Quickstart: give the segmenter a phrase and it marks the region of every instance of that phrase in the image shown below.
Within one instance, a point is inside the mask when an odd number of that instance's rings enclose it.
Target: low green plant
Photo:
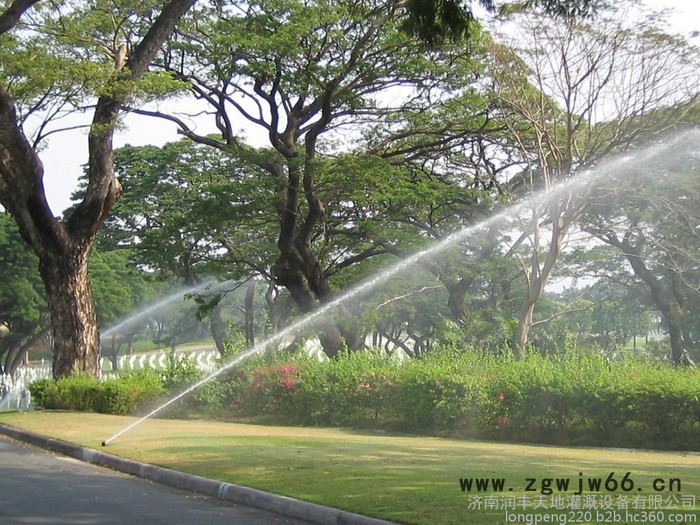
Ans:
[[[123,415],[138,413],[140,408],[151,404],[166,391],[159,375],[148,369],[134,373],[130,373],[100,381],[82,374],[56,380],[43,380],[35,382],[29,386],[34,401],[38,406],[49,409],[84,411]]]
[[[262,361],[246,364],[217,381],[218,409],[232,417],[264,416],[268,419],[292,424],[371,427],[386,426],[413,432],[537,441],[675,448],[700,448],[700,371],[696,369],[673,369],[662,363],[627,359],[617,362],[592,352],[570,351],[559,356],[546,357],[532,351],[520,361],[507,356],[446,350],[419,359],[400,361],[377,352],[346,353],[333,360],[323,361],[303,357],[287,358],[272,364]]]
[[[161,376],[164,388],[168,390],[180,390],[190,385],[200,379],[202,374],[197,367],[195,358],[188,354],[171,351],[167,355],[166,367],[161,371]]]
[[[562,355],[548,358],[532,351],[519,361],[508,355],[457,351],[448,347],[419,359],[401,361],[378,351],[345,353],[330,361],[302,356],[255,357],[224,373],[176,406],[176,413],[181,416],[190,413],[228,418],[250,418],[289,424],[328,426],[382,427],[418,433],[513,440],[659,448],[700,449],[700,370],[696,368],[672,368],[662,362],[636,360],[629,357],[616,362],[598,354],[571,349]],[[176,393],[201,377],[191,360],[174,358],[166,371],[147,371],[99,383],[83,375],[59,381],[40,381],[31,386],[33,399],[44,407],[131,415],[157,398]]]

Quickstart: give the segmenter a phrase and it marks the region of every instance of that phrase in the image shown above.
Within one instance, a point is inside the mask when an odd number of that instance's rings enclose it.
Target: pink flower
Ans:
[[[288,390],[294,390],[296,386],[296,384],[299,382],[299,378],[283,378],[281,382],[284,387]]]
[[[277,370],[280,375],[292,375],[296,374],[297,371],[295,366],[291,364],[286,364],[288,365],[280,365]]]

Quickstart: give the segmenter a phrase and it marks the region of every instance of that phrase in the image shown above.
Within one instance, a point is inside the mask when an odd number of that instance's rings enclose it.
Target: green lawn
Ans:
[[[629,511],[674,513],[671,521],[683,513],[685,523],[698,523],[700,492],[700,458],[698,454],[520,445],[393,435],[332,429],[262,426],[198,421],[150,420],[111,443],[105,450],[113,454],[403,523],[434,525],[463,524],[497,524],[506,522],[504,508],[484,510],[485,506],[516,505],[519,513],[542,516],[555,510],[520,509],[521,503],[550,506],[565,505],[558,515],[574,522],[612,522],[620,504],[628,503]],[[0,422],[99,449],[100,443],[135,420],[131,418],[93,414],[57,412],[0,413]],[[596,494],[596,501],[614,503],[610,509],[586,509],[585,497],[572,498],[578,484],[580,471],[584,478],[607,478],[611,472],[619,483],[627,471],[635,486],[631,492],[618,490]],[[496,494],[490,491],[462,492],[459,478],[483,478],[505,478],[505,492]],[[540,489],[544,478],[571,478],[568,494],[555,488],[552,494],[542,495]],[[681,480],[681,492],[655,492],[651,487],[655,478]],[[537,492],[526,492],[527,479],[534,479]],[[648,508],[659,503],[653,496],[662,496],[661,509]],[[585,506],[580,510],[572,508],[578,500]],[[643,499],[647,508],[637,508]]]

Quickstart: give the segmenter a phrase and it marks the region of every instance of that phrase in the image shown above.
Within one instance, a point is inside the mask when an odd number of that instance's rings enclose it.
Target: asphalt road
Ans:
[[[266,512],[238,506],[213,498],[206,497],[164,486],[65,457],[51,454],[39,449],[0,438],[0,524],[5,525],[112,525],[304,525],[305,522],[279,517]]]

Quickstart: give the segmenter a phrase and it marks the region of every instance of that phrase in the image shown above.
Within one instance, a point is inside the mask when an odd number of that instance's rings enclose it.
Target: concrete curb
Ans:
[[[14,439],[88,463],[109,468],[124,473],[162,484],[226,500],[238,504],[271,512],[287,517],[302,520],[321,525],[397,525],[391,522],[270,493],[259,490],[189,474],[158,466],[135,461],[12,427],[4,424],[0,424],[0,433]]]

